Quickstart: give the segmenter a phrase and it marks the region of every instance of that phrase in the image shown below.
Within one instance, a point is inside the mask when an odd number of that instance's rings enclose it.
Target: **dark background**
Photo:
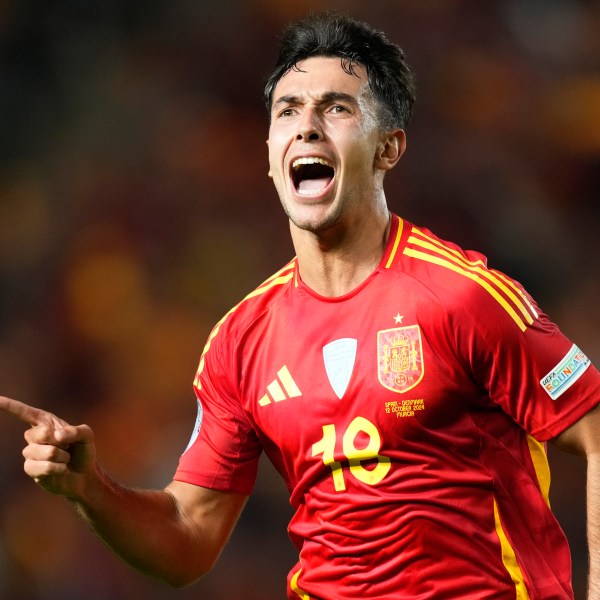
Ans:
[[[288,1],[112,0],[5,0],[0,3],[0,392],[55,412],[72,423],[87,422],[96,432],[100,457],[107,470],[125,484],[160,487],[168,483],[192,429],[196,410],[191,383],[205,339],[213,324],[244,295],[293,256],[287,226],[267,173],[267,122],[261,99],[262,82],[274,63],[282,25],[317,9],[340,9],[383,29],[404,48],[418,79],[419,97],[406,155],[387,182],[389,204],[398,214],[464,246],[486,252],[492,265],[520,280],[561,328],[600,365],[599,261],[600,187],[600,9],[599,1],[551,0]],[[0,596],[1,600],[274,599],[285,597],[285,574],[297,557],[284,531],[291,512],[283,486],[265,463],[254,495],[216,570],[194,587],[176,592],[132,572],[108,552],[64,502],[39,490],[22,474],[22,425],[0,415]],[[552,504],[572,544],[577,599],[584,599],[586,564],[582,460],[550,452],[553,469]]]

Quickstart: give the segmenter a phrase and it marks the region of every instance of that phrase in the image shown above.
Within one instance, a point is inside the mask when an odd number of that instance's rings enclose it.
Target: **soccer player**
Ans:
[[[265,92],[270,118],[268,145],[270,173],[289,221],[296,257],[227,313],[209,335],[194,383],[199,406],[196,426],[171,483],[163,490],[128,490],[107,477],[96,460],[92,430],[86,425],[72,426],[52,414],[5,398],[0,406],[32,426],[26,433],[25,469],[44,489],[68,497],[112,548],[134,566],[178,586],[189,583],[208,571],[219,555],[253,487],[259,456],[264,450],[286,482],[295,514],[288,529],[300,555],[288,578],[288,599],[572,599],[570,557],[567,542],[549,507],[546,441],[588,458],[590,599],[600,599],[600,413],[600,375],[580,348],[565,338],[517,282],[487,266],[485,256],[462,249],[388,211],[383,185],[385,174],[399,162],[406,147],[405,131],[414,98],[413,80],[401,50],[381,33],[345,17],[322,15],[297,23],[286,30],[279,59]]]

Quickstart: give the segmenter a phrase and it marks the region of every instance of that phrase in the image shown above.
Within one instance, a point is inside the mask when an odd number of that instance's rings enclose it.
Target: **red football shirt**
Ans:
[[[284,479],[296,512],[288,530],[301,555],[287,580],[290,599],[379,599],[572,598],[570,557],[566,540],[548,505],[549,472],[543,443],[566,429],[600,401],[600,375],[585,356],[538,308],[517,282],[487,267],[484,256],[463,250],[395,216],[381,264],[364,283],[344,297],[326,298],[316,294],[301,282],[294,260],[234,307],[215,327],[204,349],[195,383],[199,406],[197,426],[176,473],[176,479],[211,488],[250,493],[254,484],[259,456],[264,450]]]

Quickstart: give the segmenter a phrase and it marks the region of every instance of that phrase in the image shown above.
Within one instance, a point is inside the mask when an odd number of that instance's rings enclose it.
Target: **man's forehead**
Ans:
[[[353,64],[351,71],[345,68],[340,57],[312,57],[307,59],[300,61],[280,79],[275,89],[273,97],[275,103],[280,97],[292,95],[299,98],[306,97],[321,97],[336,92],[342,92],[357,97],[368,90],[368,81],[365,68],[359,64]]]

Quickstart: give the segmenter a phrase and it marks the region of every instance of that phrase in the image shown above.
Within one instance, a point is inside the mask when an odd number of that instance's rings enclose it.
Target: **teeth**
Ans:
[[[313,190],[298,190],[298,194],[302,196],[315,196],[319,194],[324,190],[321,189],[317,189]]]
[[[303,157],[297,159],[293,161],[292,166],[294,170],[298,170],[301,165],[317,164],[321,164],[328,167],[333,166],[329,162],[322,158],[318,157]]]

